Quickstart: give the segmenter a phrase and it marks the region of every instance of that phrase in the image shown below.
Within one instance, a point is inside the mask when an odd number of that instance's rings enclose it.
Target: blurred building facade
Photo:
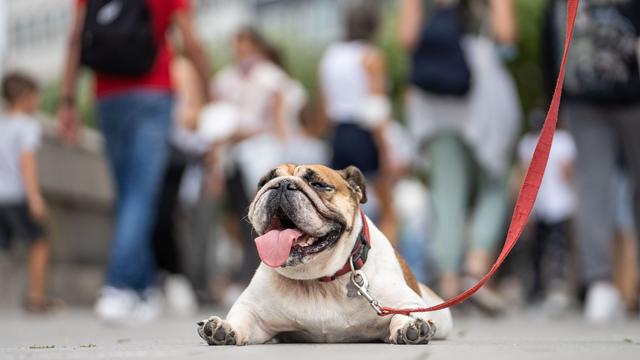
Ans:
[[[5,51],[0,51],[3,56],[4,69],[17,69],[29,72],[43,82],[49,82],[59,78],[66,48],[66,44],[74,7],[77,0],[0,0],[0,47],[6,38]],[[254,1],[246,0],[194,0],[197,29],[206,42],[214,42],[226,36],[240,23],[250,21],[254,6]],[[4,26],[2,19],[6,19]]]

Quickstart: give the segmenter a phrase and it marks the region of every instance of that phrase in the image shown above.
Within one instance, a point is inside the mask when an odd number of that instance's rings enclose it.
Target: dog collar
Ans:
[[[324,282],[330,282],[341,276],[346,274],[352,271],[351,266],[352,262],[354,266],[354,270],[358,270],[362,268],[367,260],[369,250],[371,249],[370,235],[366,217],[364,211],[360,210],[362,221],[362,229],[351,253],[350,257],[342,268],[332,276],[323,277],[317,280]]]

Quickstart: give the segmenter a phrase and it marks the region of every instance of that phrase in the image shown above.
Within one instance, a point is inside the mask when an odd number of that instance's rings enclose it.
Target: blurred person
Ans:
[[[622,147],[632,184],[635,226],[640,226],[640,144],[637,139],[640,132],[640,79],[638,56],[640,25],[640,2],[632,0],[608,1],[585,0],[581,2],[567,67],[563,103],[564,118],[568,120],[568,127],[575,140],[577,149],[576,172],[577,196],[576,235],[581,268],[581,280],[587,287],[586,300],[584,312],[586,318],[593,321],[602,322],[623,317],[624,308],[620,293],[613,283],[612,243],[615,227],[615,217],[613,211],[615,200],[617,150]],[[561,42],[565,35],[564,25],[559,23],[566,12],[566,1],[555,0],[550,2],[545,21],[543,44],[546,44],[544,63],[549,87],[559,68]]]
[[[317,110],[317,105],[306,104],[301,110],[297,118],[298,122],[286,144],[282,163],[302,164],[306,163],[328,165],[330,160],[330,152],[324,137],[325,133],[323,124],[318,124],[321,120]]]
[[[164,284],[164,293],[167,305],[176,315],[187,316],[197,312],[197,300],[191,283],[186,274],[186,270],[183,263],[185,247],[178,235],[178,223],[181,213],[180,192],[187,177],[199,177],[195,180],[202,188],[203,178],[202,173],[203,159],[209,148],[208,142],[196,133],[199,115],[207,100],[207,94],[202,93],[202,89],[199,85],[198,74],[192,63],[183,56],[178,56],[172,61],[171,75],[175,90],[175,102],[174,119],[170,137],[170,153],[162,189],[159,194],[153,239],[155,256],[158,270],[165,273]],[[196,189],[199,195],[201,189]],[[196,239],[201,242],[206,239]],[[199,170],[193,171],[194,167]]]
[[[283,83],[283,104],[286,118],[285,122],[288,135],[283,151],[283,157],[276,165],[283,163],[306,164],[320,164],[327,165],[329,161],[327,145],[322,141],[323,131],[320,117],[317,112],[317,104],[310,103],[305,89],[299,80],[292,77],[287,68],[281,51],[272,44],[264,44],[264,57],[283,70],[287,77]]]
[[[619,161],[616,185],[614,208],[616,227],[613,244],[613,261],[614,265],[613,278],[615,286],[620,292],[621,297],[628,313],[631,314],[638,310],[638,292],[640,284],[639,279],[638,243],[636,231],[633,218],[633,191],[627,168],[623,161]]]
[[[333,124],[331,140],[332,153],[331,168],[342,169],[352,165],[357,166],[374,186],[378,207],[380,229],[392,242],[396,244],[397,230],[392,198],[392,185],[387,177],[389,170],[389,154],[388,145],[384,138],[384,130],[390,118],[391,106],[387,94],[387,77],[385,61],[382,51],[373,44],[378,29],[380,17],[378,6],[375,2],[361,1],[349,7],[345,21],[345,38],[329,46],[321,59],[319,73],[325,114]]]
[[[295,79],[290,73],[285,63],[285,60],[280,49],[273,44],[266,42],[263,45],[263,52],[265,59],[271,62],[284,72],[286,76],[282,84],[282,92],[285,121],[285,125],[287,128],[287,133],[291,136],[287,137],[287,141],[296,133],[300,131],[302,125],[301,116],[308,102],[308,95],[304,87],[299,80]]]
[[[429,190],[417,175],[420,169],[417,165],[417,150],[413,137],[409,134],[408,129],[397,121],[390,121],[384,132],[384,136],[389,148],[390,171],[387,175],[393,191],[393,204],[398,224],[398,249],[413,272],[417,280],[423,283],[432,283],[433,279],[426,276],[433,273],[433,255],[430,241],[424,237],[429,233],[431,217],[429,206]]]
[[[38,180],[37,152],[41,141],[41,126],[34,116],[39,106],[40,95],[37,83],[29,76],[19,73],[10,73],[5,75],[2,84],[2,94],[6,102],[6,111],[0,118],[0,247],[9,247],[14,237],[29,243],[28,261],[29,285],[24,308],[29,312],[38,313],[46,313],[58,308],[59,304],[47,298],[47,277],[50,254],[50,245],[45,232],[44,223],[47,218],[47,207],[42,195]]]
[[[455,296],[462,290],[472,285],[489,270],[494,249],[502,234],[506,209],[506,178],[519,126],[520,113],[516,90],[513,81],[502,63],[514,56],[516,36],[512,0],[467,1],[447,0],[433,1],[403,0],[401,4],[399,34],[401,43],[411,54],[412,66],[407,97],[407,114],[411,132],[421,146],[425,146],[430,163],[430,186],[434,220],[433,227],[434,250],[440,273],[440,290],[445,298]],[[483,309],[493,313],[500,310],[504,303],[485,287],[472,299]],[[476,188],[472,209],[468,209],[474,183]],[[469,244],[465,245],[465,231],[469,222]]]
[[[108,267],[106,282],[95,305],[96,314],[103,320],[116,324],[132,323],[154,319],[159,315],[161,306],[155,286],[156,275],[152,244],[152,233],[155,220],[155,207],[169,153],[168,141],[173,107],[173,99],[170,67],[172,55],[166,36],[168,29],[176,27],[182,37],[186,53],[197,69],[200,87],[206,92],[208,87],[208,64],[203,50],[193,31],[189,0],[137,0],[131,1],[77,0],[61,91],[61,103],[58,113],[60,135],[68,144],[76,141],[80,125],[75,100],[76,82],[81,64],[89,67],[95,74],[95,88],[99,126],[105,140],[106,153],[115,180],[116,194],[115,225],[111,257]]]
[[[575,144],[571,135],[567,130],[558,129],[555,134],[544,178],[540,187],[537,199],[532,216],[535,240],[534,251],[534,293],[543,292],[543,308],[551,314],[559,315],[569,307],[571,302],[569,285],[567,279],[570,225],[575,209],[575,201],[573,187],[574,162],[576,155]],[[519,166],[523,171],[529,167],[546,115],[542,109],[535,109],[529,114],[530,131],[521,138],[518,148]]]
[[[238,30],[233,40],[233,62],[218,73],[213,81],[215,99],[232,105],[237,111],[239,125],[237,130],[227,141],[224,190],[229,211],[225,225],[232,237],[238,240],[242,248],[243,258],[241,266],[221,302],[231,304],[250,280],[260,261],[255,248],[251,226],[245,219],[250,199],[253,195],[259,179],[273,164],[277,164],[282,157],[282,147],[288,137],[288,131],[285,100],[283,90],[288,78],[282,69],[265,57],[266,41],[256,29],[247,26]]]

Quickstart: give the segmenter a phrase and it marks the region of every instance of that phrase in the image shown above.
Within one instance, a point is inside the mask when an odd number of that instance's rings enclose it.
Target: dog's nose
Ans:
[[[280,192],[287,191],[295,191],[299,190],[298,186],[293,181],[289,180],[285,180],[271,186],[271,189],[275,190],[279,190]]]

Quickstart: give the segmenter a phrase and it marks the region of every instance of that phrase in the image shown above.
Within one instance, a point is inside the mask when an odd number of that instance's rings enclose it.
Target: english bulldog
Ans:
[[[381,231],[360,211],[360,205],[367,201],[364,175],[357,168],[351,167],[338,171],[320,165],[298,166],[286,164],[272,170],[259,182],[258,191],[249,209],[248,218],[258,235],[255,241],[262,262],[249,285],[234,304],[225,319],[215,316],[198,323],[198,334],[210,345],[236,345],[259,344],[278,341],[326,343],[369,342],[383,341],[395,344],[427,344],[432,338],[444,339],[451,333],[453,324],[449,308],[435,312],[381,317],[367,299],[364,292],[374,299],[373,303],[398,308],[411,308],[433,306],[443,301],[432,291],[416,281],[406,264]]]

